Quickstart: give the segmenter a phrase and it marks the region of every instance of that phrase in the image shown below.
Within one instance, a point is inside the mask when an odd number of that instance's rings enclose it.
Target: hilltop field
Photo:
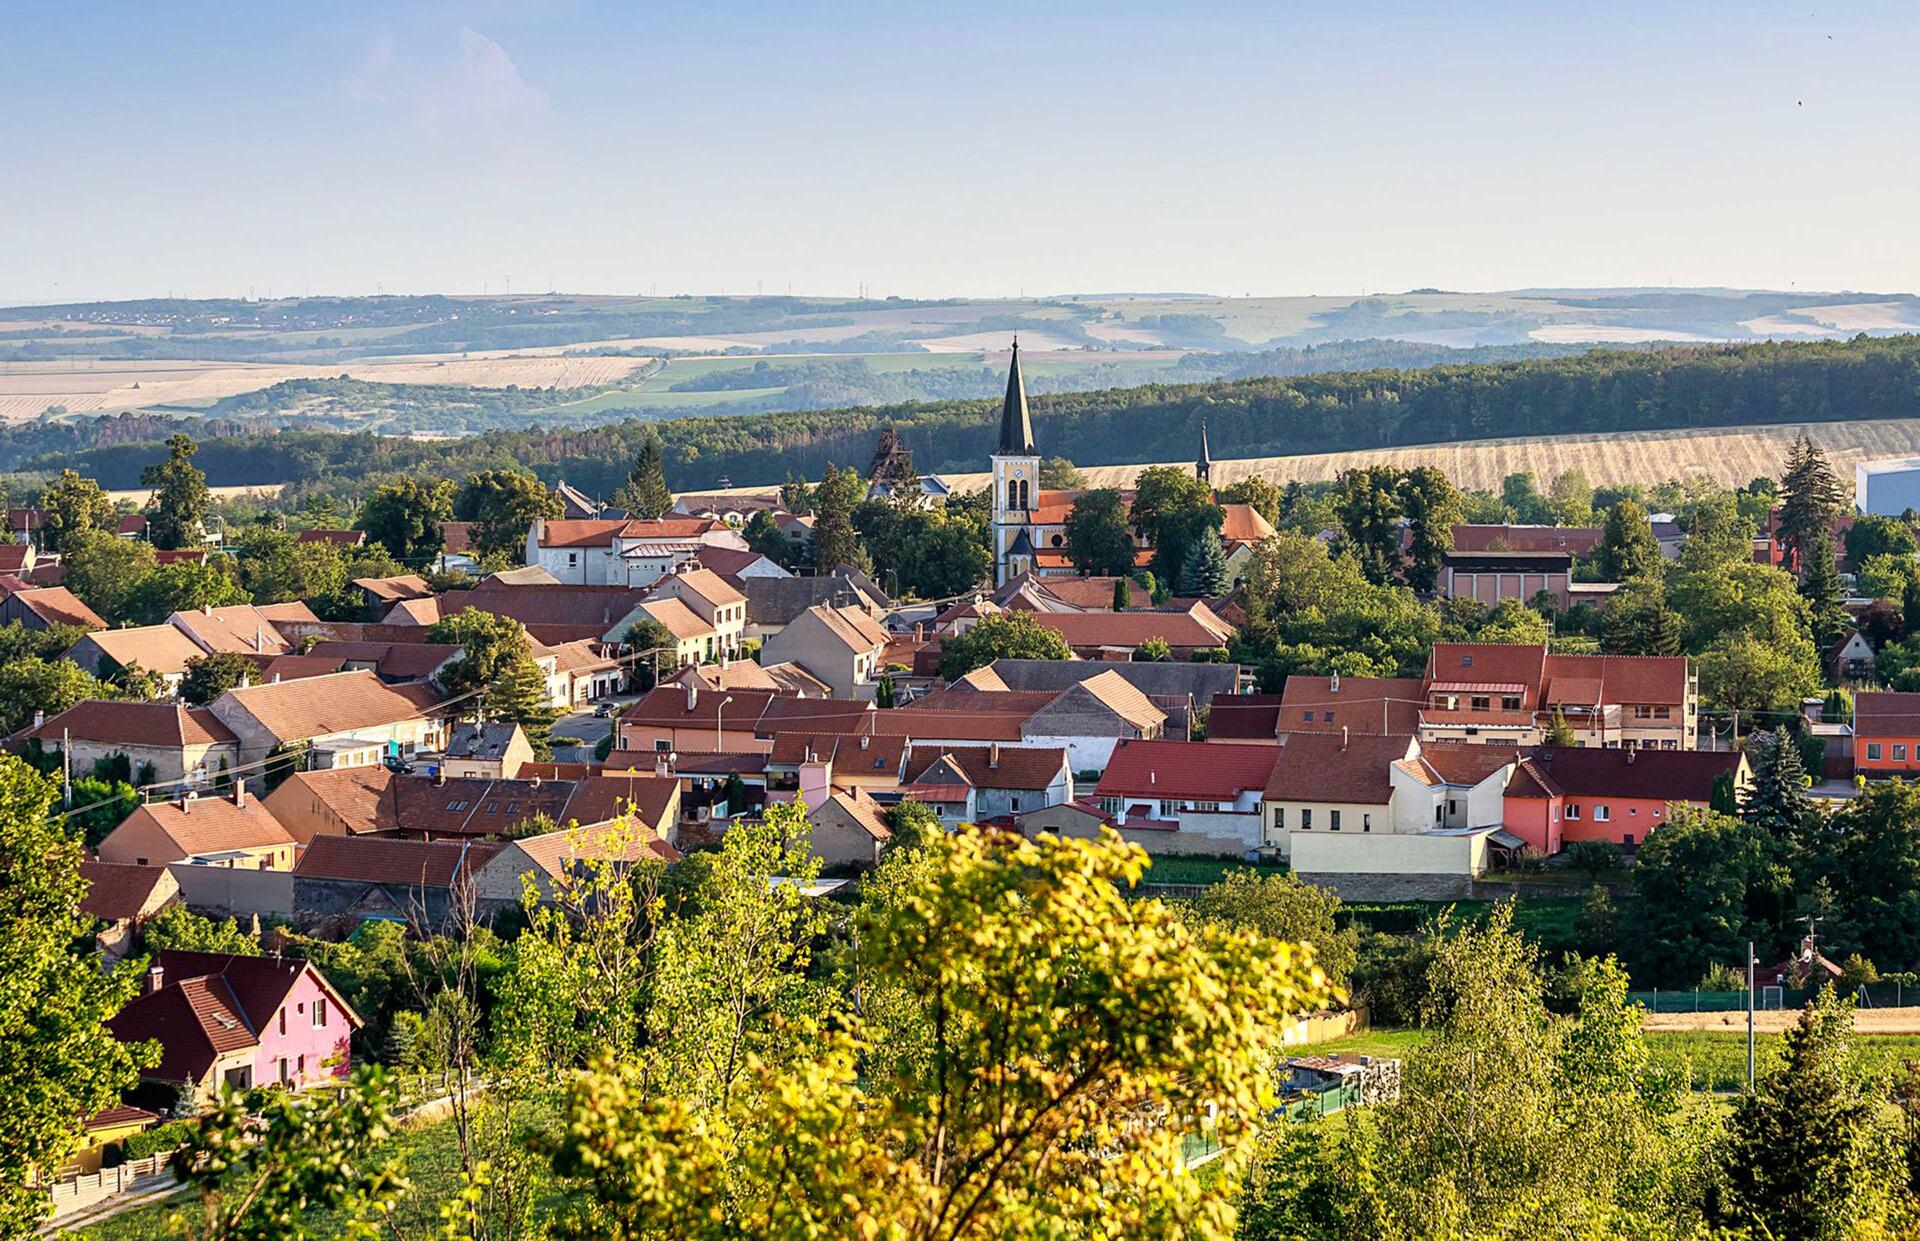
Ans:
[[[1920,330],[1920,300],[1908,294],[1623,289],[1451,292],[1236,298],[1164,294],[932,300],[772,297],[443,296],[209,301],[161,300],[0,308],[0,425],[48,417],[138,412],[219,416],[239,413],[305,420],[319,428],[436,435],[708,413],[748,413],[991,396],[1012,338],[1020,336],[1034,393],[1360,369],[1551,357],[1590,348],[1892,335]],[[344,379],[361,386],[316,395],[308,384]]]

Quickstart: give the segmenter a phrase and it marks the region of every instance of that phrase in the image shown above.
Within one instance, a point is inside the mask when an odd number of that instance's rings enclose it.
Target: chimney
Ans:
[[[1629,765],[1634,764],[1637,753],[1637,747],[1627,747],[1626,754],[1626,760]]]
[[[203,614],[210,617],[213,613],[213,608],[211,604],[203,604]]]
[[[1157,771],[1149,771],[1150,785],[1157,785]]]
[[[33,725],[36,729],[40,727],[44,724],[46,718],[46,714],[44,710],[35,710],[33,718]]]
[[[152,964],[147,973],[145,983],[145,994],[155,994],[163,988],[165,980],[165,976],[163,968],[159,963]]]
[[[246,802],[246,789],[244,779],[236,779],[233,784],[233,801],[236,808],[244,809]]]
[[[914,629],[914,640],[917,642],[925,642],[925,626],[924,622],[916,622]]]
[[[180,805],[183,815],[190,814],[192,805],[197,798],[197,793],[190,790],[180,800]]]
[[[669,765],[668,756],[664,753],[656,755],[655,768],[655,774],[663,778],[669,774]]]
[[[445,766],[443,765],[436,765],[433,770],[433,779],[436,787],[444,785],[447,778]]]
[[[1346,752],[1349,742],[1349,727],[1343,725],[1341,732],[1342,737],[1341,752]]]
[[[697,678],[690,678],[685,684],[686,710],[690,713],[695,710],[697,702]]]
[[[264,632],[264,625],[257,622],[254,642],[256,653],[265,653]]]
[[[989,770],[993,770],[997,769],[1000,755],[1000,746],[998,742],[994,742],[989,745],[988,766]]]
[[[282,679],[282,674],[277,672],[273,674],[271,683],[276,684],[280,683]]]
[[[862,751],[868,750],[871,738],[869,734],[862,733],[859,738],[859,746]]]
[[[1337,670],[1332,673],[1330,678],[1329,693],[1338,695],[1340,686],[1339,675]]]

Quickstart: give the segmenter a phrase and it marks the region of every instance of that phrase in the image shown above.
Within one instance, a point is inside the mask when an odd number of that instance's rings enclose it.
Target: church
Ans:
[[[992,529],[996,586],[1027,574],[1042,577],[1075,575],[1076,570],[1066,548],[1066,523],[1080,492],[1075,490],[1044,490],[1040,483],[1041,456],[1036,444],[1020,364],[1019,344],[1015,338],[1001,414],[998,447],[991,457]],[[1221,534],[1229,555],[1229,570],[1237,582],[1256,542],[1274,533],[1273,527],[1247,504],[1222,504],[1226,520]],[[1206,429],[1203,423],[1195,468],[1198,479],[1211,484],[1212,467]],[[1153,560],[1153,551],[1144,538],[1136,535],[1135,569],[1145,569]],[[1121,490],[1122,499],[1131,504],[1132,491]]]

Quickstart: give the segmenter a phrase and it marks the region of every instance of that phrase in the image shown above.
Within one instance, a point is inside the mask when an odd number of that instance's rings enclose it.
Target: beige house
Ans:
[[[439,697],[428,685],[386,686],[374,673],[360,670],[233,689],[218,697],[208,708],[238,738],[243,764],[261,763],[274,753],[288,753],[304,744],[315,765],[330,766],[333,756],[348,756],[356,762],[385,751],[409,756],[420,750],[439,750],[445,743],[446,721],[431,713]]]
[[[167,867],[82,860],[79,873],[88,886],[79,908],[83,915],[99,919],[103,925],[96,935],[96,945],[107,960],[118,961],[129,955],[138,928],[180,898],[180,886]]]
[[[639,614],[658,623],[672,635],[674,646],[673,662],[682,667],[701,663],[713,652],[716,641],[716,633],[713,626],[679,598],[669,596],[643,602],[638,609]]]
[[[263,799],[263,803],[293,839],[303,846],[318,836],[394,832],[399,827],[389,788],[395,778],[384,766],[293,772]]]
[[[675,598],[684,604],[712,629],[712,646],[703,653],[704,660],[738,655],[742,644],[746,622],[746,597],[714,571],[699,566],[683,569],[662,579],[654,585],[650,599]]]
[[[100,861],[143,866],[164,866],[175,861],[238,869],[291,870],[295,859],[295,841],[270,811],[236,784],[233,797],[201,798],[191,796],[178,802],[158,802],[141,805],[103,840],[97,850]]]
[[[856,607],[819,605],[809,608],[766,640],[762,653],[764,664],[797,663],[831,688],[835,697],[871,701],[878,689],[877,674],[884,669],[884,654],[890,636],[869,613]]]
[[[476,902],[481,913],[488,914],[520,905],[529,881],[543,903],[554,899],[557,882],[569,871],[603,861],[625,868],[647,861],[673,862],[682,855],[642,822],[615,822],[521,837],[505,844],[481,869],[474,880]]]
[[[73,773],[86,774],[97,761],[126,758],[130,777],[137,783],[165,783],[176,787],[206,788],[223,772],[239,767],[240,744],[234,733],[208,708],[188,708],[174,702],[135,702],[87,700],[21,734],[24,740],[36,740],[49,752],[69,747]]]
[[[94,675],[104,676],[115,670],[136,666],[162,678],[171,693],[177,693],[190,661],[207,653],[172,625],[162,624],[118,629],[106,629],[87,634],[67,652],[65,658]]]
[[[892,836],[882,816],[881,807],[861,790],[834,793],[821,804],[808,810],[810,828],[809,845],[813,854],[825,864],[854,864],[873,867],[879,863],[884,846]]]

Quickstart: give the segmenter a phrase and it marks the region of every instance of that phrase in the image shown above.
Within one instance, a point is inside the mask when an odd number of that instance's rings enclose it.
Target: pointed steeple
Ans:
[[[1212,461],[1210,454],[1207,423],[1203,418],[1201,431],[1199,451],[1196,461],[1196,477],[1204,483],[1210,483],[1210,476]]]
[[[1013,340],[1012,355],[1002,413],[999,442],[996,454],[1006,456],[1031,455],[1037,453],[1019,360],[1017,336]]]

